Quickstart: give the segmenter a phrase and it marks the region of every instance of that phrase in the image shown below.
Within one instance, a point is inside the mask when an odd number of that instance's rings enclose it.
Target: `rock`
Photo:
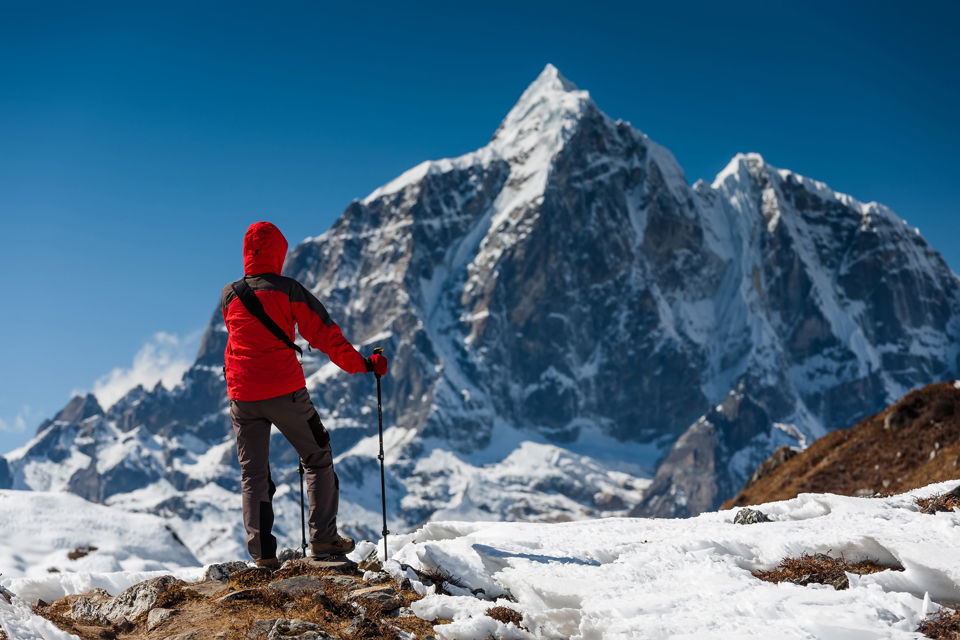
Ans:
[[[103,624],[106,620],[102,610],[111,603],[112,598],[106,590],[100,588],[96,588],[89,592],[81,595],[74,601],[70,611],[67,616],[76,621],[91,621]]]
[[[390,611],[398,609],[404,603],[402,597],[393,587],[384,585],[379,585],[361,589],[351,592],[350,597],[381,606],[384,611]]]
[[[207,567],[204,577],[204,581],[213,581],[226,582],[232,574],[238,571],[243,570],[248,568],[247,562],[239,561],[228,562],[213,564]]]
[[[168,575],[154,578],[135,584],[122,592],[117,596],[101,611],[107,620],[114,623],[118,623],[125,620],[132,622],[137,618],[154,607],[159,597],[173,585],[183,583],[172,576]]]
[[[948,496],[952,496],[957,498],[960,499],[960,485],[958,485],[944,495]]]
[[[362,580],[354,576],[344,575],[332,575],[322,577],[323,582],[329,583],[341,588],[349,589],[357,586],[363,584]]]
[[[149,611],[147,619],[147,627],[148,631],[151,631],[173,616],[176,612],[175,610],[163,608],[154,608]]]
[[[405,606],[398,609],[397,614],[396,612],[397,617],[418,617],[412,608]]]
[[[247,640],[265,640],[267,636],[274,626],[278,619],[274,618],[275,619],[263,619],[255,621],[249,630],[246,636]]]
[[[329,635],[318,625],[298,619],[284,619],[273,619],[257,620],[247,634],[247,640],[334,640],[334,636]]]
[[[36,609],[41,608],[45,608],[49,606],[49,603],[48,603],[42,599],[39,598],[34,601],[32,608]]]
[[[374,637],[378,630],[375,623],[368,618],[361,614],[353,618],[346,630],[347,635],[351,637]]]
[[[323,560],[310,558],[308,561],[311,567],[316,568],[340,570],[352,570],[357,568],[357,564],[350,560],[344,557],[340,557],[335,559],[325,559]]]
[[[771,522],[770,518],[763,513],[761,511],[747,508],[743,508],[738,511],[734,519],[734,523],[739,524],[752,524],[764,522]]]
[[[318,625],[298,619],[289,620],[285,619],[278,619],[266,640],[287,640],[292,637],[298,638],[302,640],[324,640],[333,637],[328,634]]]
[[[319,578],[313,575],[306,574],[274,582],[268,585],[268,589],[273,592],[285,594],[292,598],[297,598],[323,590],[323,581]]]
[[[251,599],[259,594],[259,589],[243,589],[241,590],[229,593],[217,599],[216,602],[221,603],[241,602]]]
[[[373,571],[366,571],[362,577],[363,581],[370,584],[379,584],[388,582],[393,578],[390,574],[384,571],[375,572]]]
[[[849,588],[849,582],[848,578],[845,574],[829,583],[837,590],[844,590]]]
[[[281,563],[288,561],[292,561],[305,558],[301,549],[299,548],[293,549],[288,547],[278,551],[277,557]]]

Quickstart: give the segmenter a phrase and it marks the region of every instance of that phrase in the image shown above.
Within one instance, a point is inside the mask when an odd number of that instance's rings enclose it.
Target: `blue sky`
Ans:
[[[816,178],[859,199],[883,201],[916,227],[960,271],[957,183],[960,99],[960,53],[955,32],[960,12],[955,3],[695,3],[352,3],[350,7],[316,2],[0,2],[0,265],[7,280],[0,328],[0,453],[20,445],[77,390],[105,389],[130,374],[152,379],[192,358],[197,338],[216,308],[221,286],[240,275],[242,234],[249,223],[266,218],[278,224],[291,242],[324,232],[347,205],[422,160],[459,155],[485,144],[513,103],[548,61],[592,96],[608,115],[628,120],[674,153],[690,180],[711,179],[736,152],[759,151],[770,163]]]

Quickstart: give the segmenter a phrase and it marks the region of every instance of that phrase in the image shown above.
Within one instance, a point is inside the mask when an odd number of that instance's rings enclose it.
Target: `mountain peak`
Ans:
[[[754,173],[759,173],[766,165],[763,157],[758,153],[751,152],[749,153],[737,153],[724,168],[717,175],[712,183],[713,188],[717,188],[729,178],[733,177],[737,181],[744,177]]]
[[[547,91],[577,92],[579,90],[577,86],[560,73],[558,69],[553,64],[548,63],[541,72],[537,78],[530,86],[527,90]]]
[[[505,159],[523,159],[529,157],[533,148],[539,148],[549,155],[556,152],[574,129],[580,118],[592,103],[588,92],[579,89],[570,81],[564,77],[554,65],[548,63],[541,73],[527,88],[502,122],[491,141],[491,146]]]

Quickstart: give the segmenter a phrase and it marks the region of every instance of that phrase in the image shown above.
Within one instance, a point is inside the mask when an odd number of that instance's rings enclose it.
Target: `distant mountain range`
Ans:
[[[780,445],[801,446],[884,408],[912,388],[958,375],[959,280],[917,232],[882,204],[864,204],[813,180],[769,165],[757,154],[737,155],[712,183],[689,184],[672,154],[630,125],[603,114],[590,98],[549,65],[523,94],[485,147],[457,158],[424,162],[350,206],[328,231],[293,248],[284,270],[312,290],[363,353],[382,345],[392,361],[384,386],[390,527],[411,527],[430,518],[556,520],[615,515],[683,516],[714,508],[739,490],[756,467]],[[15,488],[70,491],[88,499],[167,516],[200,560],[242,555],[237,466],[221,369],[226,336],[219,308],[209,323],[195,363],[175,390],[136,388],[105,413],[92,396],[75,398],[24,447],[7,455],[0,482]],[[341,523],[348,532],[375,539],[380,528],[375,396],[370,376],[347,376],[316,351],[303,358],[309,389],[332,436],[342,490]],[[299,524],[294,453],[280,438],[272,442],[279,528],[293,536]]]

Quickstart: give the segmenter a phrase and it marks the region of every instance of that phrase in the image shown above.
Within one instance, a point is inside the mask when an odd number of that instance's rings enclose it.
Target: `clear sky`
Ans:
[[[881,200],[918,228],[956,271],[960,269],[958,201],[960,83],[959,8],[953,2],[762,2],[706,3],[635,2],[327,3],[317,1],[61,2],[0,0],[0,261],[6,284],[0,315],[0,453],[21,445],[78,390],[108,394],[129,378],[151,381],[177,372],[193,355],[200,332],[216,309],[221,286],[240,275],[242,234],[250,222],[269,218],[292,242],[324,232],[346,206],[422,160],[459,155],[484,145],[525,87],[549,62],[591,95],[605,113],[628,121],[674,152],[689,180],[710,179],[738,152],[758,151],[772,164],[813,177],[862,200]]]

